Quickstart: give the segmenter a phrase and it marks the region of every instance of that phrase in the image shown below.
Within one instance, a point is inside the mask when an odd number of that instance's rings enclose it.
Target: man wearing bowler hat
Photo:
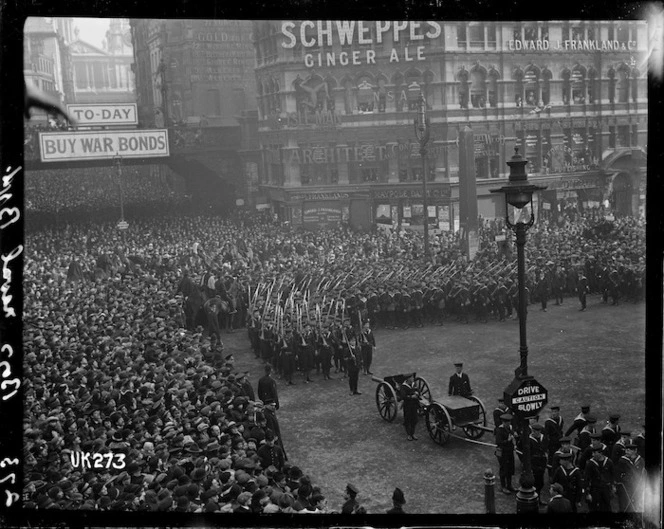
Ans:
[[[448,395],[452,396],[457,395],[464,397],[469,397],[472,393],[469,378],[467,374],[463,373],[463,363],[459,362],[455,362],[454,364],[456,372],[450,378]]]
[[[388,514],[404,514],[403,506],[406,502],[403,491],[398,487],[394,490],[392,498],[393,505],[392,509],[385,512]]]

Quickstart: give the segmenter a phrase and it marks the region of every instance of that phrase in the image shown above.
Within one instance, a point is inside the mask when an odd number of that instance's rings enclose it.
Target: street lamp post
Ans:
[[[122,169],[122,157],[118,152],[114,158],[116,164],[119,189],[120,207],[120,220],[118,226],[122,233],[123,241],[125,240],[125,232],[124,223],[125,225],[124,210],[123,187],[122,178],[123,174]]]
[[[424,220],[424,250],[425,260],[430,261],[429,236],[428,211],[427,168],[427,160],[426,156],[427,152],[426,146],[430,138],[430,124],[428,116],[426,114],[426,103],[423,95],[421,91],[418,100],[418,114],[414,121],[415,134],[420,146],[420,154],[422,159],[423,173],[423,198]]]
[[[526,232],[533,225],[535,218],[532,208],[530,219],[523,222],[520,213],[514,224],[510,219],[509,205],[515,208],[520,212],[532,201],[533,192],[545,189],[548,186],[540,186],[529,183],[525,169],[528,161],[520,155],[516,147],[515,154],[507,163],[510,169],[509,180],[507,184],[500,188],[490,190],[491,192],[504,194],[506,206],[506,225],[516,234],[518,274],[519,302],[518,310],[519,324],[519,350],[520,362],[519,366],[515,371],[515,379],[520,380],[529,379],[527,362],[528,354],[526,327],[527,309],[526,305],[525,270],[525,254]],[[523,464],[520,480],[520,489],[517,495],[517,512],[523,512],[537,510],[537,494],[534,488],[534,479],[531,465],[530,444],[528,440],[530,433],[529,422],[527,417],[519,417],[522,443]]]

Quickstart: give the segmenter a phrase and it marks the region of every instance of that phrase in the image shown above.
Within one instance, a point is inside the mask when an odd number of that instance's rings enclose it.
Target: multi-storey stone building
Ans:
[[[471,176],[459,173],[459,132],[469,125],[474,135],[474,162],[479,214],[487,218],[503,214],[500,199],[488,192],[508,173],[506,162],[517,146],[529,161],[528,170],[534,182],[549,186],[533,199],[537,209],[554,213],[567,203],[591,208],[608,201],[619,214],[637,214],[645,196],[645,150],[647,142],[647,74],[645,66],[648,27],[640,21],[483,22],[389,21],[278,21],[253,22],[259,119],[258,132],[262,154],[261,191],[283,218],[299,224],[349,220],[353,225],[367,227],[376,220],[411,225],[422,224],[422,163],[413,128],[419,94],[424,96],[431,127],[428,161],[429,217],[437,217],[443,229],[452,229],[458,216],[458,179]]]

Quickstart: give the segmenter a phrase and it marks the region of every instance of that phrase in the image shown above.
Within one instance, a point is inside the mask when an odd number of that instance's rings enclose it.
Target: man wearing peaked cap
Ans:
[[[563,419],[560,415],[560,407],[557,405],[550,406],[551,414],[544,422],[544,434],[547,444],[548,459],[551,463],[554,454],[560,447],[560,439],[563,435],[564,423]]]
[[[450,396],[457,395],[464,397],[468,397],[472,395],[472,392],[469,378],[467,374],[462,372],[463,368],[463,363],[459,362],[454,363],[456,372],[450,377],[449,384],[448,393]]]
[[[357,488],[349,482],[346,486],[344,494],[344,499],[346,500],[342,507],[341,514],[353,514],[358,513],[358,510],[362,508],[356,498],[359,492]]]
[[[610,457],[615,466],[617,465],[619,460],[625,453],[625,446],[633,441],[630,440],[631,432],[626,430],[621,430],[620,434],[618,439],[611,449],[611,455]]]
[[[531,461],[531,465],[535,483],[535,487],[537,494],[540,498],[540,504],[543,504],[541,497],[541,493],[544,483],[544,475],[547,464],[547,457],[545,447],[545,443],[542,432],[544,428],[541,424],[536,423],[531,426],[532,432],[529,437]]]
[[[393,507],[386,512],[388,514],[404,514],[403,506],[406,502],[403,491],[397,487],[394,491],[392,497]]]
[[[587,494],[586,498],[591,512],[612,512],[611,503],[611,498],[615,483],[614,465],[603,453],[603,444],[595,440],[592,445],[593,450],[592,459],[587,462],[584,474]]]

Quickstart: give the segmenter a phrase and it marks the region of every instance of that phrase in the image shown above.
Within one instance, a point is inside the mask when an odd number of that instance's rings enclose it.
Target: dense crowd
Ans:
[[[447,317],[500,315],[500,308],[475,302],[502,282],[512,289],[515,273],[507,258],[513,242],[501,249],[492,238],[503,230],[499,222],[483,223],[479,253],[471,264],[464,259],[459,237],[453,234],[436,235],[430,263],[423,263],[420,234],[354,233],[344,226],[316,232],[296,231],[265,216],[224,219],[214,216],[168,217],[135,220],[123,238],[113,223],[88,222],[31,231],[26,236],[24,344],[26,384],[25,454],[27,486],[24,501],[38,508],[62,508],[236,512],[327,512],[324,495],[302,470],[285,459],[276,417],[278,403],[254,397],[248,374],[234,373],[232,353],[223,349],[204,319],[187,321],[182,286],[186,276],[207,301],[221,299],[235,309],[229,316],[235,326],[247,326],[255,353],[276,367],[277,376],[286,376],[282,354],[292,354],[292,367],[309,380],[311,368],[328,368],[319,359],[335,360],[334,343],[349,351],[356,369],[366,356],[366,320],[423,324],[426,315],[438,322]],[[588,217],[558,225],[538,224],[529,232],[528,257],[536,266],[529,273],[537,294],[537,272],[546,277],[567,266],[588,276],[588,288],[600,293],[614,268],[620,279],[633,270],[637,281],[616,293],[615,301],[642,296],[643,222],[623,218],[608,226],[601,219]],[[84,468],[83,453],[96,454],[89,460],[106,468]],[[336,367],[342,371],[352,364],[344,351]],[[570,283],[562,295],[569,295],[578,283]],[[352,486],[347,491],[350,500],[357,493]]]

